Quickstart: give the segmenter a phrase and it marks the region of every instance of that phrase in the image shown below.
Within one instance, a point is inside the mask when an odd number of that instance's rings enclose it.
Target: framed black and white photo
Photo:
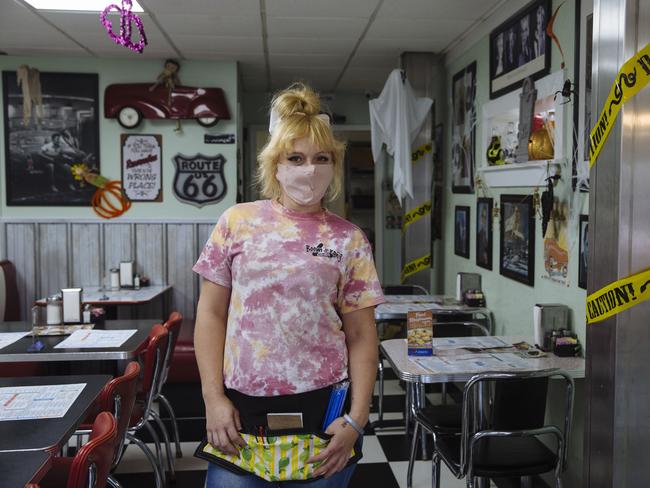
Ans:
[[[532,195],[501,195],[500,204],[500,274],[530,286],[534,286],[535,242],[535,219]]]
[[[455,224],[454,231],[454,248],[455,254],[469,259],[469,231],[470,207],[466,206],[455,206],[455,216],[454,220]]]
[[[548,74],[550,68],[551,48],[551,40],[545,31],[551,15],[551,0],[535,0],[516,13],[490,33],[489,57],[490,61],[490,98],[494,99],[508,92],[520,87],[524,79],[530,77],[536,80]]]
[[[492,217],[493,199],[489,198],[479,198],[477,202],[476,233],[476,264],[491,271],[493,267],[493,246]]]
[[[476,104],[476,62],[472,62],[453,76],[452,85],[452,138],[451,142],[452,170],[452,193],[474,193],[474,171],[477,111]]]
[[[100,173],[98,119],[98,76],[94,74],[62,73],[39,73],[36,69],[22,65],[15,71],[3,71],[3,105],[6,171],[6,197],[8,206],[90,206],[92,197],[97,188],[74,176],[73,169],[78,164],[96,173]]]
[[[587,289],[587,278],[589,254],[588,235],[588,215],[580,215],[579,220],[579,256],[578,279],[578,284],[580,288]]]
[[[142,134],[121,134],[122,184],[124,194],[132,201],[149,202],[162,202],[162,135]]]

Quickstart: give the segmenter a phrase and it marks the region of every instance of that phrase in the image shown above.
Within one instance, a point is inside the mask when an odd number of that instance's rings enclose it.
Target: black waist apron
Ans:
[[[237,456],[222,453],[213,447],[205,439],[197,449],[194,456],[207,460],[238,474],[246,475],[253,474],[268,481],[314,481],[313,473],[319,464],[305,464],[307,459],[325,449],[332,436],[323,432],[322,425],[332,390],[332,386],[300,394],[269,397],[258,397],[246,395],[235,390],[226,389],[225,393],[238,411],[242,427],[240,433],[248,446],[244,448],[237,448],[239,452]],[[271,430],[266,422],[268,413],[301,413],[303,428]],[[362,457],[361,448],[362,440],[358,439],[350,455],[348,465],[359,461]],[[343,407],[345,411],[349,410],[349,394]]]

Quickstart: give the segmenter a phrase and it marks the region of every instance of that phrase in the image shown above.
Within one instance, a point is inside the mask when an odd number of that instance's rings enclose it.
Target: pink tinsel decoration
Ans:
[[[112,4],[106,7],[100,15],[100,19],[107,31],[110,38],[116,43],[129,48],[141,54],[147,42],[142,21],[138,15],[132,13],[132,0],[121,0],[122,7]],[[111,23],[107,17],[112,9],[120,13],[120,34],[118,35],[113,32]],[[140,34],[140,39],[138,43],[134,43],[131,39],[131,23],[134,22]]]

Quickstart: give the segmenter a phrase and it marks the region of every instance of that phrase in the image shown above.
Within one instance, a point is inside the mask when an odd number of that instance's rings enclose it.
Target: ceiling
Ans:
[[[244,91],[254,92],[274,90],[298,79],[306,80],[318,90],[332,92],[349,92],[380,91],[391,69],[398,66],[399,54],[408,51],[445,53],[485,19],[503,0],[138,0],[146,12],[141,15],[149,43],[142,56],[146,58],[172,57],[183,60],[236,60],[240,62]],[[37,11],[21,0],[0,0],[0,50],[12,55],[30,55],[124,57],[139,56],[128,49],[114,44],[107,36],[96,13]],[[121,2],[106,0],[107,4]]]

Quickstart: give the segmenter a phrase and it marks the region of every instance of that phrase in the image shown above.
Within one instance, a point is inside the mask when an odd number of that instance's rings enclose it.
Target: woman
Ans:
[[[244,455],[258,449],[257,427],[263,443],[272,443],[268,435],[275,404],[290,405],[286,414],[293,426],[308,432],[319,431],[332,387],[350,378],[351,409],[328,426],[325,432],[332,436],[324,450],[303,460],[312,470],[299,485],[318,488],[347,486],[354,467],[349,458],[359,450],[363,426],[367,423],[377,367],[377,340],[373,307],[383,301],[369,243],[359,228],[323,208],[324,201],[335,198],[340,190],[344,145],[334,138],[326,116],[319,115],[320,102],[316,93],[302,85],[295,85],[277,95],[272,102],[270,140],[260,154],[258,178],[265,200],[235,205],[223,213],[193,270],[205,277],[198,306],[195,333],[195,347],[206,411],[207,451],[211,460],[244,463]],[[255,466],[254,474],[235,474],[226,462],[210,463],[206,487],[242,487],[299,486],[291,481],[273,482],[272,466]],[[250,419],[261,419],[264,412],[267,424],[259,425]]]

